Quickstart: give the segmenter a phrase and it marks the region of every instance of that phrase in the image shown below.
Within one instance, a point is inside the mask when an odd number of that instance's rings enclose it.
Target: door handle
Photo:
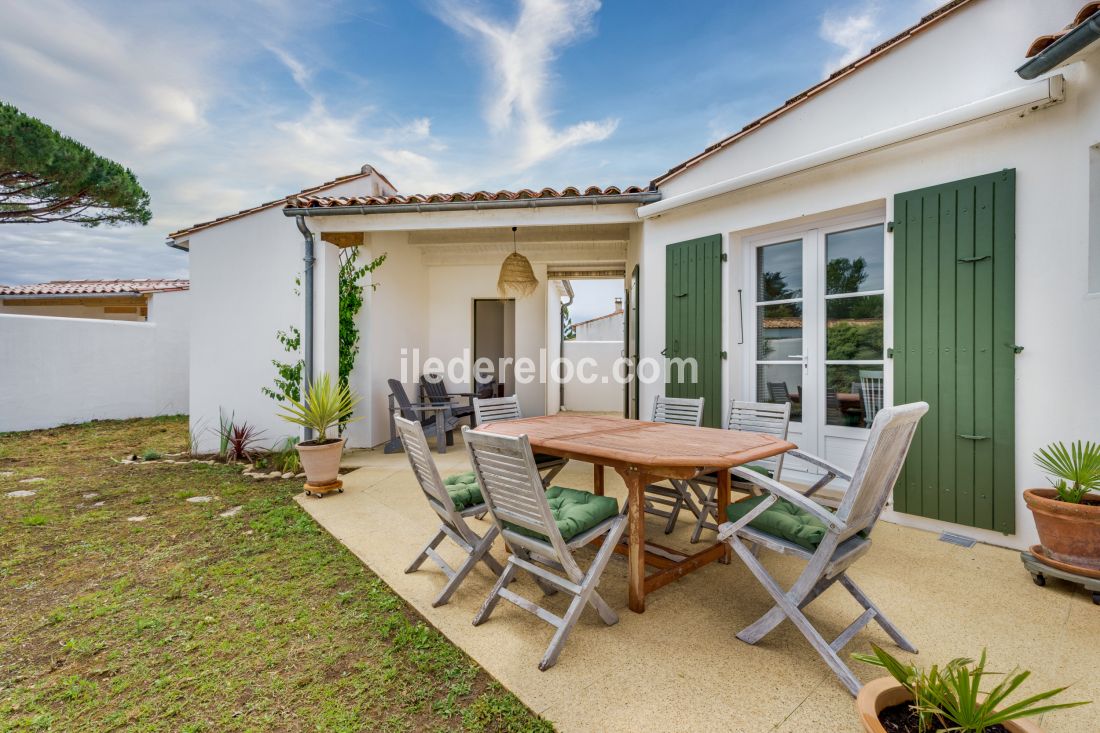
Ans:
[[[975,441],[979,441],[989,439],[989,436],[981,435],[976,435],[958,434],[957,437],[967,440]]]

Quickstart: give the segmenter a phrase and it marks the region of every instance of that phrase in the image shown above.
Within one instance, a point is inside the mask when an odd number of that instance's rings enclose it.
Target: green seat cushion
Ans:
[[[450,476],[443,480],[444,485],[454,504],[456,510],[460,512],[470,507],[484,503],[482,495],[474,471]]]
[[[567,541],[616,515],[619,509],[616,498],[606,496],[598,496],[590,492],[552,485],[545,493],[552,514],[563,539]],[[507,528],[518,533],[548,542],[547,536],[534,531],[505,522]]]
[[[821,520],[785,499],[778,499],[774,504],[750,522],[749,526],[755,529],[792,542],[810,551],[815,551],[827,532],[827,527]],[[729,520],[735,522],[746,515],[770,495],[765,495],[749,497],[728,505],[726,512]]]

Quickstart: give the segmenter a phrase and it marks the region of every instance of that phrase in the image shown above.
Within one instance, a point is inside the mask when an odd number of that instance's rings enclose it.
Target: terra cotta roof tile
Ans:
[[[630,185],[625,188],[592,186],[582,189],[570,186],[560,190],[547,187],[537,191],[527,188],[516,191],[509,190],[447,193],[377,196],[330,197],[301,194],[287,199],[286,208],[326,208],[407,205],[414,209],[417,204],[494,201],[559,198],[579,198],[602,197],[643,193],[650,189]]]
[[[1037,55],[1054,43],[1083,23],[1100,10],[1100,2],[1087,2],[1078,12],[1073,21],[1062,30],[1052,34],[1043,35],[1036,38],[1027,49],[1025,56],[1031,58]]]
[[[189,290],[189,279],[133,279],[127,280],[115,279],[113,280],[57,280],[44,283],[18,286],[0,286],[0,296],[9,295],[68,295],[91,294],[144,294],[185,290]]]

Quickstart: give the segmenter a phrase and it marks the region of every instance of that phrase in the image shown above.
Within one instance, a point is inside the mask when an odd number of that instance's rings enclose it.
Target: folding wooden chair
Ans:
[[[522,415],[517,396],[513,396],[487,399],[477,398],[473,400],[476,424],[481,425],[486,423],[505,420],[522,419]],[[553,479],[568,463],[568,459],[553,455],[536,453],[535,460],[541,474],[543,485],[548,487]]]
[[[671,487],[658,484],[647,485],[645,492],[645,513],[667,519],[664,534],[670,534],[674,529],[681,510],[686,507],[695,515],[699,515],[701,511],[691,495],[687,483],[681,480],[670,480]],[[652,421],[700,427],[704,411],[704,398],[671,398],[658,395],[654,401]]]
[[[921,417],[928,411],[928,403],[921,402],[882,409],[876,416],[860,461],[852,474],[800,450],[789,451],[792,456],[822,468],[826,473],[813,490],[840,476],[850,484],[835,514],[797,491],[763,475],[740,467],[732,470],[741,479],[757,486],[767,493],[731,504],[727,511],[729,520],[720,526],[718,538],[728,543],[777,603],[768,613],[736,635],[749,645],[757,643],[785,619],[790,619],[854,696],[862,685],[838,654],[872,619],[904,650],[915,653],[916,649],[847,574],[850,566],[871,548],[870,534],[899,475]],[[865,611],[831,642],[826,641],[802,611],[806,606],[839,580]],[[783,554],[790,554],[807,560],[806,567],[789,590],[784,591],[757,558],[750,545]]]
[[[481,433],[463,428],[463,435],[470,460],[491,514],[510,552],[505,569],[473,621],[476,626],[487,620],[502,597],[555,627],[556,631],[539,665],[543,672],[555,664],[569,634],[587,605],[591,605],[607,625],[614,625],[619,618],[596,591],[603,572],[626,527],[626,520],[614,498],[556,486],[544,490],[528,438]],[[531,573],[545,593],[561,591],[573,596],[567,611],[560,617],[530,600],[506,588],[519,569]],[[603,542],[587,571],[581,570],[572,552],[598,539]]]
[[[725,429],[768,434],[786,441],[788,434],[791,406],[790,402],[782,404],[750,402],[730,400]],[[687,482],[695,495],[696,502],[685,505],[695,513],[696,523],[690,541],[697,544],[703,528],[718,531],[718,522],[716,496],[717,488],[717,474],[708,474]],[[747,465],[765,473],[775,480],[780,481],[784,454],[775,457],[754,462]],[[743,483],[735,479],[731,486],[755,493],[759,493],[752,485]],[[696,505],[701,511],[694,512]]]
[[[437,532],[407,569],[406,573],[413,573],[429,558],[438,565],[449,579],[432,604],[436,607],[445,604],[471,570],[479,561],[485,563],[498,577],[504,569],[488,552],[500,529],[493,525],[484,536],[480,536],[466,524],[466,517],[484,514],[488,509],[480,493],[465,491],[456,501],[442,481],[431,455],[421,424],[395,415],[395,426],[415,476],[430,506],[440,516],[441,524]],[[444,538],[449,538],[466,553],[466,558],[457,569],[452,568],[435,550]]]

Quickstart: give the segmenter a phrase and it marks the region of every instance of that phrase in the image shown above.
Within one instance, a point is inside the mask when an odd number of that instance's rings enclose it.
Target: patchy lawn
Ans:
[[[242,479],[237,468],[199,464],[121,465],[110,460],[132,453],[180,451],[186,445],[187,429],[184,418],[97,422],[42,431],[0,435],[0,730],[98,731],[132,729],[147,731],[312,730],[337,731],[386,730],[548,731],[552,729],[417,616],[403,601],[312,521],[292,500],[301,482]],[[187,503],[188,496],[216,496],[208,503]],[[218,515],[238,505],[244,508],[229,518]],[[35,496],[9,497],[12,491],[34,491]]]

